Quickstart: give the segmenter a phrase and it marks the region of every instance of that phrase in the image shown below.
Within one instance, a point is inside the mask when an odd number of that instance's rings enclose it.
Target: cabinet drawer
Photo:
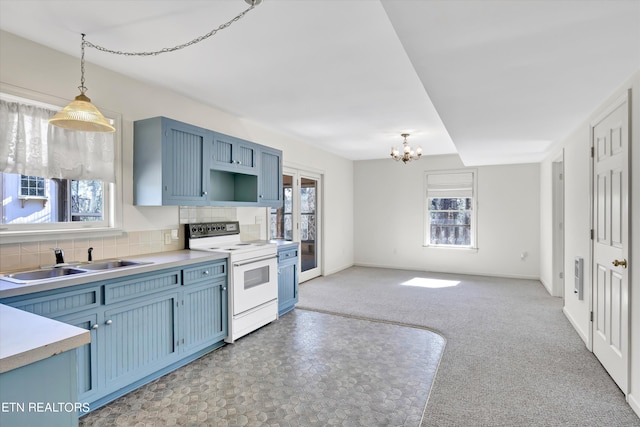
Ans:
[[[295,248],[293,249],[283,250],[279,252],[278,253],[278,262],[282,261],[297,257],[298,255],[298,250],[299,249]]]
[[[226,266],[226,261],[221,263],[213,263],[187,268],[183,270],[183,281],[184,285],[187,285],[209,280],[215,277],[225,277],[227,273]]]
[[[78,290],[63,292],[46,296],[28,299],[7,304],[19,309],[46,317],[51,318],[92,308],[100,305],[100,285]]]
[[[181,277],[180,270],[170,271],[159,274],[139,276],[139,277],[118,282],[109,283],[105,285],[105,304],[109,304],[126,300],[139,296],[144,296],[150,293],[167,290],[181,285]]]

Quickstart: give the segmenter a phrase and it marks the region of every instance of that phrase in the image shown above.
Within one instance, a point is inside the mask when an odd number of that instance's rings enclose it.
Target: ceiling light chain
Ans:
[[[103,52],[119,55],[132,56],[154,56],[163,53],[176,51],[200,42],[214,35],[219,31],[229,27],[262,2],[262,0],[243,0],[251,6],[232,19],[206,34],[190,41],[171,48],[165,48],[158,51],[148,52],[133,52],[117,51],[105,48],[101,46],[93,44],[85,39],[86,35],[82,33],[81,52],[81,79],[79,88],[80,94],[75,99],[50,119],[49,123],[54,126],[77,131],[102,132],[114,132],[115,128],[112,125],[92,103],[90,99],[84,94],[87,90],[85,83],[85,47],[91,47]]]
[[[84,40],[84,33],[83,36],[83,53],[85,45],[100,51],[117,55],[130,56],[156,56],[164,53],[173,52],[196,44],[209,38],[218,32],[227,28],[242,18],[250,11],[254,9],[256,5],[260,4],[262,0],[244,0],[251,6],[230,20],[209,32],[190,41],[176,46],[155,51],[145,52],[136,52],[118,51],[109,49]]]

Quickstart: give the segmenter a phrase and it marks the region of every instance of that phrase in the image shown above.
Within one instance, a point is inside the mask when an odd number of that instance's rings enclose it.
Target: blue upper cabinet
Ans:
[[[258,180],[259,204],[262,206],[279,207],[283,205],[282,186],[282,153],[281,151],[265,147],[262,147],[260,153],[260,173]]]
[[[213,143],[213,149],[211,153],[211,169],[221,170],[258,175],[257,156],[259,146],[251,142],[219,133],[215,133]]]
[[[162,117],[158,117],[134,122],[134,205],[209,205],[208,191],[209,181],[208,171],[205,167],[205,161],[209,156],[208,152],[212,144],[214,133],[208,130]]]
[[[151,206],[168,205],[195,206],[260,206],[277,207],[282,204],[282,152],[251,142],[163,117],[157,117],[134,122],[134,204]]]

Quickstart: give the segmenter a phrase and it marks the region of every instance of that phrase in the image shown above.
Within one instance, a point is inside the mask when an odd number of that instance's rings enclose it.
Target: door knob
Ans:
[[[615,260],[611,263],[616,267],[621,266],[626,269],[627,267],[627,263],[626,259],[622,259],[624,260]]]

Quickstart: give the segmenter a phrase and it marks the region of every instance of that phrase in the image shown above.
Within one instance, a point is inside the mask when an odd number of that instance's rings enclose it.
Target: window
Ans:
[[[121,185],[121,168],[115,160],[120,149],[120,142],[117,134],[103,134],[88,132],[75,132],[49,126],[47,120],[61,108],[55,105],[66,101],[0,83],[0,116],[3,126],[0,130],[0,143],[8,156],[0,159],[0,195],[1,201],[0,234],[7,243],[37,240],[43,233],[50,233],[50,237],[72,237],[69,233],[96,232],[114,233],[121,220],[122,206],[118,203]],[[121,118],[118,114],[106,112],[108,116],[116,118],[112,121],[118,129]]]
[[[45,198],[45,182],[44,178],[33,176],[29,176],[21,175],[20,182],[20,188],[19,197],[25,198],[31,196],[41,198]]]
[[[476,192],[475,171],[463,170],[465,171],[454,171],[427,173],[426,178],[426,219],[425,246],[459,247],[472,248],[476,246],[475,231],[475,196]]]

